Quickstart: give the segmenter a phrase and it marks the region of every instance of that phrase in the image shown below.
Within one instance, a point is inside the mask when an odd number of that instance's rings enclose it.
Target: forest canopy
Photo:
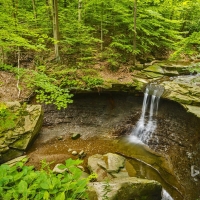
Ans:
[[[55,52],[55,59],[60,60],[66,63],[77,63],[81,64],[87,61],[91,61],[98,56],[108,59],[111,62],[117,61],[126,62],[130,61],[134,55],[138,58],[144,58],[150,55],[156,56],[160,56],[172,54],[173,58],[179,58],[182,56],[196,56],[199,54],[200,20],[200,0],[194,0],[112,0],[108,1],[104,0],[69,0],[71,1],[63,0],[8,0],[6,1],[0,0],[0,5],[1,19],[0,24],[1,32],[0,36],[1,58],[2,62],[10,62],[9,58],[15,55],[19,49],[27,55],[34,51],[34,57],[35,61],[52,57],[52,52]]]

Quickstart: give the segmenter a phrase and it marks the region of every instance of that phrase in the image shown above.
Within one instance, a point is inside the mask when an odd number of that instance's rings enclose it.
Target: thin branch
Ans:
[[[19,74],[20,66],[20,50],[18,46],[18,64],[17,77],[17,84],[18,94],[18,98],[20,98],[21,92],[21,90],[19,86],[20,78]]]

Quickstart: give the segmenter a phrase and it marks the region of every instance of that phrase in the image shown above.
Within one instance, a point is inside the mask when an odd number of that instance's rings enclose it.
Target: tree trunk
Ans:
[[[36,25],[37,28],[37,13],[36,9],[35,0],[32,0],[33,11]]]
[[[136,63],[136,38],[137,34],[136,30],[136,26],[137,12],[137,0],[134,0],[133,14],[134,16],[133,15],[134,19],[133,18],[134,26],[134,30],[133,34],[134,32],[133,37],[133,64],[135,67]]]
[[[5,61],[4,60],[4,49],[5,48],[1,47],[1,57],[2,63],[3,65]]]
[[[20,98],[21,90],[19,85],[20,79],[19,71],[20,69],[20,49],[18,46],[17,60],[18,65],[17,66],[17,70],[18,68],[17,73],[17,84],[18,94],[18,98]]]
[[[101,4],[101,28],[100,26],[101,32],[101,51],[103,51],[103,8],[104,10],[103,5],[103,1]]]
[[[53,33],[55,42],[54,47],[55,45],[55,57],[56,61],[60,61],[59,50],[58,39],[59,41],[59,28],[58,13],[58,1],[56,0],[52,0],[52,4],[53,10],[52,8],[53,16]]]
[[[13,12],[13,16],[15,24],[15,26],[16,28],[18,24],[17,19],[18,15],[17,17],[18,13],[18,0],[12,0]]]
[[[82,4],[82,0],[78,0],[78,20],[80,23],[81,19],[81,14]]]

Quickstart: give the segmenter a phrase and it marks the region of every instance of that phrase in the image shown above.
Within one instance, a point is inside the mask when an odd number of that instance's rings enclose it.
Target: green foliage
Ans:
[[[1,63],[0,66],[0,70],[4,71],[8,71],[16,74],[18,73],[18,69],[10,65],[5,64]],[[19,69],[22,70],[24,69]]]
[[[43,161],[42,164],[42,169],[39,171],[35,171],[33,166],[25,166],[23,162],[19,162],[15,165],[11,167],[5,164],[0,165],[0,199],[12,200],[17,199],[15,200],[22,199],[22,200],[29,199],[33,199],[37,200],[41,199],[63,200],[67,199],[71,200],[78,199],[87,199],[87,192],[86,194],[87,187],[87,183],[92,179],[94,175],[90,176],[87,178],[81,178],[82,172],[77,166],[83,162],[80,160],[76,160],[68,159],[60,168],[67,168],[68,172],[61,174],[57,174],[52,172],[49,167],[49,164]]]
[[[35,89],[35,91],[37,95],[36,97],[37,101],[42,103],[49,104],[54,104],[56,105],[58,109],[65,108],[66,108],[68,103],[72,103],[73,102],[71,98],[72,98],[73,95],[69,93],[69,91],[68,89],[64,89],[56,85],[56,79],[51,78],[46,75],[47,74],[42,73],[38,73],[33,71],[31,75],[27,75],[26,80],[28,84],[27,86],[33,89]]]
[[[90,76],[86,76],[82,77],[82,78],[85,83],[87,87],[92,88],[101,86],[103,83],[103,79],[94,77],[94,78]]]
[[[185,38],[176,44],[177,46],[177,50],[171,55],[171,59],[176,59],[181,57],[185,57],[187,56],[189,57],[194,56],[199,54],[200,50],[200,32],[193,32],[189,37]]]
[[[0,58],[2,62],[7,64],[11,63],[16,66],[18,50],[28,53],[31,51],[33,60],[32,64],[36,64],[38,73],[48,74],[47,69],[53,61],[53,46],[55,42],[59,44],[59,52],[61,59],[61,64],[65,65],[67,71],[72,66],[76,66],[76,69],[84,69],[99,61],[100,54],[102,55],[101,60],[106,62],[112,71],[116,71],[120,68],[121,64],[128,63],[133,59],[133,54],[138,59],[147,57],[150,55],[156,56],[169,55],[172,51],[172,57],[177,59],[185,56],[189,57],[198,55],[200,51],[199,43],[200,23],[200,1],[192,0],[179,1],[175,0],[159,0],[137,1],[136,38],[136,44],[134,40],[134,1],[126,0],[114,0],[108,1],[102,0],[96,1],[92,0],[83,2],[79,5],[80,1],[58,1],[59,35],[59,41],[53,40],[53,22],[52,1],[29,0],[25,1],[21,0],[17,1],[8,0],[6,1],[0,0],[0,10],[1,18],[0,25],[1,29],[0,42]],[[83,86],[82,78],[73,80],[75,76],[70,73],[68,77],[62,77],[61,80],[56,78],[60,86],[59,93],[56,98],[61,94],[65,93],[61,87],[77,88]],[[40,82],[41,87],[39,87],[46,95],[47,88],[44,84]],[[41,93],[39,99],[43,101],[48,98]],[[55,72],[58,76],[58,71],[55,66]],[[133,51],[133,43],[137,45]],[[49,74],[48,77],[54,77]]]
[[[138,56],[158,52],[162,49],[169,51],[174,50],[179,45],[173,45],[182,39],[181,35],[185,38],[191,37],[194,32],[200,32],[199,20],[200,2],[195,0],[184,1],[166,0],[159,0],[137,1],[137,49],[134,53],[133,50],[133,36],[134,32],[133,21],[133,1],[126,0],[122,1],[113,0],[109,1],[102,0],[100,1],[90,1],[84,2],[78,10],[78,1],[64,2],[58,2],[58,10],[60,37],[59,44],[61,59],[66,63],[76,63],[79,68],[85,67],[86,63],[90,63],[94,61],[97,53],[101,50],[106,51],[106,47],[110,48],[123,56],[117,61],[112,58],[108,60],[111,66],[116,66],[116,62],[123,60],[124,57],[131,60],[131,55],[135,54]],[[14,2],[10,0],[5,1],[0,0],[1,6],[0,11],[2,19],[0,23],[2,30],[0,38],[0,45],[4,50],[4,52],[11,52],[15,53],[17,48],[27,49],[31,49],[35,51],[43,51],[47,54],[52,51],[50,47],[56,42],[52,38],[52,5],[49,1],[27,0],[25,4],[22,0]],[[193,46],[191,42],[186,40],[186,43],[191,43],[187,47],[189,53],[193,53]],[[103,45],[103,49],[100,49],[101,45]],[[178,50],[177,54],[182,52]],[[33,1],[36,4],[33,6]]]
[[[192,73],[200,73],[200,63],[195,63],[197,64],[194,64],[191,66],[186,69],[188,70]]]
[[[86,76],[98,76],[98,74],[96,70],[88,68],[89,69],[82,69],[83,74]]]
[[[35,92],[36,92],[36,98],[38,102],[48,104],[52,104],[56,105],[58,109],[65,108],[66,108],[68,103],[72,103],[72,94],[70,94],[69,90],[65,88],[61,88],[63,85],[58,86],[56,82],[57,82],[57,80],[48,76],[44,73],[42,72],[46,71],[46,67],[45,66],[41,66],[37,67],[37,71],[30,70],[21,68],[20,69],[13,67],[9,65],[2,65],[4,64],[0,65],[0,69],[8,71],[15,73],[18,77],[22,78],[23,76],[23,81],[27,83],[27,87],[31,89]]]
[[[16,125],[16,121],[17,117],[16,113],[15,113],[7,107],[4,103],[0,103],[0,133],[1,133],[7,130],[14,128]]]
[[[110,48],[112,47],[107,47],[103,53],[102,51],[101,58],[102,60],[106,60],[108,64],[108,68],[112,71],[118,71],[120,66],[119,62],[123,60],[122,59],[121,54],[114,49]]]
[[[89,69],[79,69],[67,68],[69,69],[64,69],[56,71],[55,70],[53,74],[51,74],[51,78],[52,77],[58,81],[60,86],[62,87],[66,87],[70,89],[74,89],[89,88],[98,87],[102,85],[103,85],[103,79],[102,79],[98,77],[98,73],[96,70],[88,68]]]

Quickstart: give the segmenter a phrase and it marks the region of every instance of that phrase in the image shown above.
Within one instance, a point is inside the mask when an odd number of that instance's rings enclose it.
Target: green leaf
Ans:
[[[49,182],[45,180],[44,181],[40,183],[40,187],[43,189],[48,190],[49,188]]]
[[[63,192],[59,194],[58,195],[55,200],[65,200],[65,192]]]
[[[18,185],[18,192],[21,194],[25,193],[27,190],[27,186],[28,188],[27,182],[23,180],[21,180]]]
[[[50,195],[48,191],[45,191],[44,194],[43,199],[48,200]]]

